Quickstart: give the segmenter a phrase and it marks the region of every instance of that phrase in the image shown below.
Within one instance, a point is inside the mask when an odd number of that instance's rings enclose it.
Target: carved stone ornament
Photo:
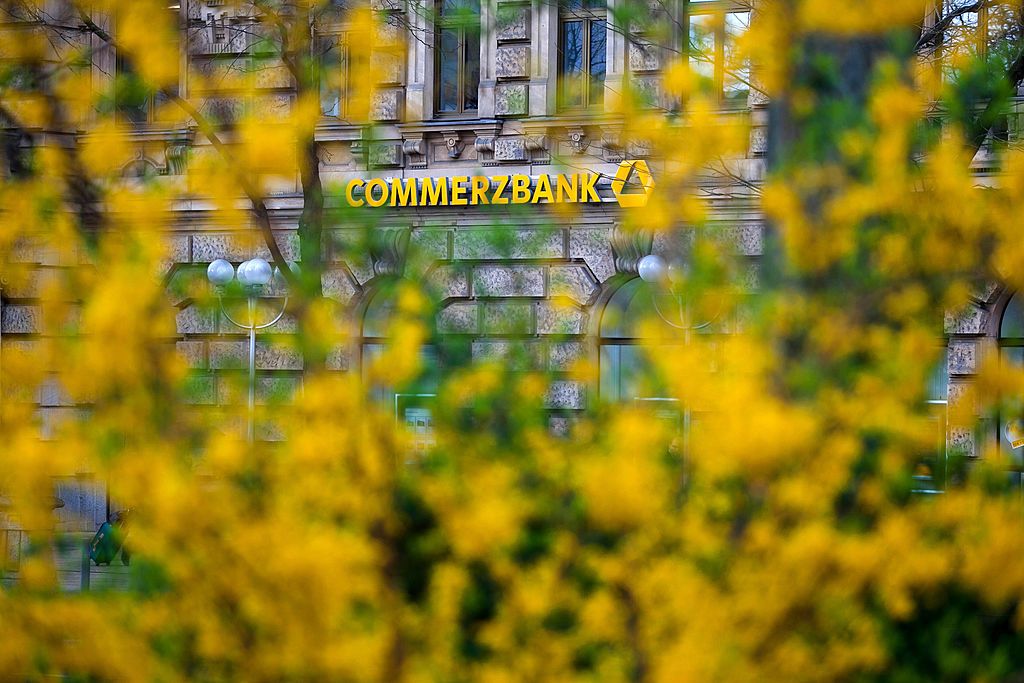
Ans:
[[[466,145],[461,139],[459,132],[453,131],[444,133],[444,139],[448,154],[451,159],[458,159]]]
[[[361,163],[367,151],[367,142],[362,139],[356,139],[351,141],[350,146],[350,150],[352,157]]]
[[[636,275],[639,262],[643,257],[652,253],[653,243],[653,233],[648,230],[639,229],[627,230],[617,224],[611,235],[611,244],[616,272],[625,274]]]
[[[644,158],[651,156],[651,144],[649,140],[641,139],[633,139],[628,142],[626,146],[627,158],[631,159]]]
[[[474,144],[475,148],[478,153],[489,152],[494,152],[494,137],[476,137]]]
[[[175,141],[168,144],[165,151],[166,166],[165,171],[167,175],[182,175],[185,173],[187,156],[189,145],[187,141]]]
[[[426,166],[426,158],[427,146],[424,138],[419,138],[407,139],[402,142],[402,150],[412,167],[422,167]]]
[[[379,276],[384,275],[400,276],[403,272],[411,233],[409,228],[386,228],[374,232],[370,246],[370,252],[374,273]]]
[[[583,154],[589,145],[586,139],[586,131],[581,127],[569,128],[567,132],[568,138],[568,142],[574,153],[579,154]]]
[[[139,179],[154,175],[160,175],[163,170],[161,166],[155,161],[147,156],[142,150],[137,150],[133,159],[122,166],[121,172],[122,178],[135,179]]]
[[[526,148],[531,151],[537,152],[538,151],[543,151],[547,149],[548,139],[546,134],[538,134],[536,135],[527,135],[525,140]]]
[[[414,155],[423,156],[426,152],[426,146],[423,138],[417,139],[408,139],[403,142],[403,150],[406,155]]]
[[[622,149],[622,137],[620,132],[616,131],[605,131],[602,135],[602,144],[604,148],[610,151],[618,151]]]

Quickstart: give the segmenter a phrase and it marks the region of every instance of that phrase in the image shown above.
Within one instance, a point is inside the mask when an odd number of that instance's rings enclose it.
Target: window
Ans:
[[[348,96],[347,86],[349,56],[348,49],[348,36],[344,34],[323,35],[318,42],[320,54],[319,64],[321,111],[324,116],[343,118],[348,114]]]
[[[394,386],[383,384],[371,377],[370,368],[384,354],[393,335],[392,324],[396,315],[398,288],[403,284],[399,281],[386,281],[378,284],[371,294],[362,317],[360,358],[363,375],[372,397],[386,405],[395,404],[397,395],[407,397],[435,394],[440,382],[440,368],[437,350],[433,345],[424,345],[418,350],[423,364],[421,374],[403,386]]]
[[[935,427],[935,451],[919,461],[913,473],[913,492],[920,494],[933,494],[940,493],[945,489],[949,475],[949,465],[946,446],[947,438],[947,407],[949,390],[948,371],[948,351],[944,348],[928,380],[925,402],[927,406],[929,418]]]
[[[474,112],[478,109],[478,94],[480,79],[480,0],[440,0],[437,25],[436,46],[436,109],[439,114],[458,114]]]
[[[1002,366],[1019,369],[1024,366],[1024,298],[1018,293],[1011,298],[1003,314],[999,332],[1000,362]],[[1009,463],[1014,463],[1016,470],[1024,460],[1024,446],[1021,435],[1024,431],[1024,397],[1016,397],[1015,401],[1010,399],[1000,406],[998,425],[998,438],[1000,451]],[[1014,472],[1010,476],[1021,484],[1021,472]]]
[[[604,0],[562,0],[559,21],[559,101],[562,108],[580,108],[599,107],[603,104],[606,67],[606,41],[607,37],[606,8]]]
[[[117,54],[115,60],[115,69],[113,102],[117,120],[121,122],[135,125],[159,122],[167,119],[167,113],[162,111],[169,102],[167,95],[140,77],[133,67],[131,60],[122,54]],[[167,9],[171,15],[170,20],[176,25],[178,21],[179,8],[174,5]],[[173,96],[179,93],[179,78],[167,89]],[[178,32],[174,31],[174,53],[179,54]],[[180,65],[175,63],[176,71]]]
[[[944,80],[956,81],[975,59],[981,58],[1003,64],[1004,68],[1015,58],[1021,32],[1021,9],[1010,3],[979,3],[972,0],[945,0],[935,12],[932,22],[925,29],[925,46],[934,49],[930,56],[940,62]],[[932,27],[942,27],[941,31],[935,33]]]
[[[613,293],[601,314],[599,333],[599,356],[600,396],[607,402],[641,403],[646,402],[652,405],[670,400],[664,378],[658,376],[648,358],[671,352],[674,348],[699,341],[710,354],[708,372],[714,371],[715,336],[721,333],[725,322],[721,307],[708,297],[688,305],[675,294],[658,292],[640,278],[634,278],[624,283]]]
[[[599,328],[599,395],[603,402],[624,404],[647,411],[663,425],[669,452],[686,460],[693,437],[708,429],[714,415],[699,394],[676,395],[678,377],[668,377],[658,359],[678,358],[685,347],[699,343],[706,376],[699,378],[692,374],[687,376],[704,385],[713,373],[718,372],[719,335],[724,332],[722,308],[706,298],[688,304],[672,293],[658,291],[638,277],[622,283],[610,297],[601,314]]]
[[[688,35],[687,53],[691,69],[699,77],[702,92],[713,96],[726,106],[745,107],[750,89],[750,68],[748,62],[739,55],[736,48],[738,40],[749,28],[750,16],[749,3],[725,2],[691,2],[686,3]]]

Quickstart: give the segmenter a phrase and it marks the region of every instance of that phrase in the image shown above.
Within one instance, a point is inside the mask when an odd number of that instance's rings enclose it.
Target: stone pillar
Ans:
[[[495,34],[497,45],[495,49],[495,75],[498,82],[495,86],[495,116],[525,116],[530,113],[529,104],[530,96],[528,79],[532,75],[530,35],[528,28],[529,7],[516,2],[498,2],[495,14]]]
[[[480,81],[478,95],[478,116],[482,118],[493,118],[495,114],[496,58],[496,44],[495,17],[498,0],[485,0],[481,2],[480,33]]]
[[[405,121],[422,121],[431,119],[433,115],[434,89],[433,77],[434,71],[434,45],[435,37],[433,29],[433,22],[427,17],[434,7],[429,0],[411,0],[408,15],[411,30],[414,35],[422,36],[421,40],[410,40],[407,55],[406,117]]]
[[[605,111],[611,113],[621,110],[621,101],[626,85],[626,67],[628,42],[624,31],[613,25],[615,15],[624,0],[609,0],[607,16],[606,61],[605,96]]]
[[[531,41],[532,57],[529,90],[529,115],[534,116],[554,115],[557,110],[558,38],[558,4],[540,0],[532,0],[532,15],[523,7],[528,22],[526,27]]]

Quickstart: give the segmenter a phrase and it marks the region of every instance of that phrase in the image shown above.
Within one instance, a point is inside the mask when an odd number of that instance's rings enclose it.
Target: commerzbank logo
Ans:
[[[623,160],[619,165],[609,187],[607,175],[590,172],[563,174],[484,176],[453,176],[441,178],[426,177],[351,179],[345,184],[345,199],[351,207],[427,207],[563,203],[594,203],[617,202],[622,208],[644,207],[655,184],[645,160]]]
[[[612,181],[611,188],[620,206],[630,208],[646,206],[649,196],[654,186],[654,181],[647,164],[645,160],[624,160],[620,164],[615,176]]]

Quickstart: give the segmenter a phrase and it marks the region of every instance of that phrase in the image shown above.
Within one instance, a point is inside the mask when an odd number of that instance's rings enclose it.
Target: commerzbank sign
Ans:
[[[622,207],[644,207],[655,184],[645,160],[622,161],[610,183],[611,196],[601,196],[607,175],[589,172],[565,174],[473,176],[464,175],[436,178],[392,178],[350,179],[345,186],[345,198],[350,205],[360,207],[429,207],[560,203],[591,203],[616,202]]]

